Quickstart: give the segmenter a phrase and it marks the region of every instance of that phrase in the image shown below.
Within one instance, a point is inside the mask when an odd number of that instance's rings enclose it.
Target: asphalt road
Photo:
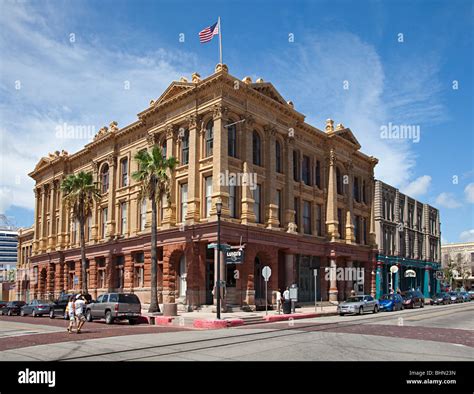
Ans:
[[[435,360],[444,361],[474,361],[474,302],[456,305],[427,307],[421,309],[356,316],[336,316],[247,326],[222,330],[190,330],[179,327],[135,326],[108,326],[95,323],[88,326],[93,332],[81,334],[80,340],[75,334],[64,333],[63,322],[58,321],[44,327],[39,318],[30,323],[0,317],[0,350],[0,359],[13,361],[52,360],[81,360],[85,361],[112,360],[130,361],[135,360],[153,361],[196,360],[208,361],[227,360],[270,361],[294,360],[395,361]],[[29,346],[27,338],[35,337],[56,339],[42,345],[40,340],[35,346]],[[6,330],[11,330],[12,323],[24,334],[20,336],[10,336]],[[47,330],[42,333],[27,333],[36,330]],[[18,345],[24,337],[25,343]]]

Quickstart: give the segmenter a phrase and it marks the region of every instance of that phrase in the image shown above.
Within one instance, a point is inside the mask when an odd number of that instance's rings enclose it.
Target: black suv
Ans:
[[[414,290],[416,291],[407,291],[403,293],[402,294],[403,300],[403,304],[405,308],[410,308],[414,309],[416,305],[417,306],[421,307],[419,308],[424,308],[425,299],[423,295],[420,291]]]
[[[21,309],[25,304],[25,302],[23,301],[11,301],[1,308],[0,311],[1,315],[6,315],[10,316],[15,315],[20,315]]]
[[[66,313],[66,308],[68,303],[71,296],[75,298],[78,294],[70,293],[68,294],[62,294],[58,299],[54,301],[54,305],[50,308],[49,317],[52,319],[56,317],[56,316],[60,316],[67,320],[68,316]],[[84,297],[87,303],[91,303],[93,300],[90,294],[85,294]]]

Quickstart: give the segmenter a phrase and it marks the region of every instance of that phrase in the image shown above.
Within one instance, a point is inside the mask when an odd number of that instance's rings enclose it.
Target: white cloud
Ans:
[[[78,22],[70,9],[59,7],[35,7],[33,3],[10,2],[3,5],[0,20],[2,35],[0,39],[0,52],[2,56],[0,87],[2,98],[0,105],[0,167],[0,212],[4,212],[12,205],[32,209],[34,205],[33,185],[34,181],[27,176],[42,156],[57,150],[77,151],[87,143],[87,139],[63,139],[56,136],[56,127],[64,124],[89,127],[96,130],[114,120],[118,121],[120,127],[136,120],[135,114],[148,107],[149,100],[157,98],[173,79],[177,79],[182,75],[190,75],[197,63],[194,57],[186,53],[166,51],[156,42],[156,51],[140,56],[101,44],[97,39],[89,40],[82,34],[74,44],[68,40],[70,30],[61,29],[61,21]],[[21,88],[15,90],[15,81],[19,81]],[[82,19],[86,13],[83,8],[80,12]],[[125,89],[127,80],[131,89]]]
[[[470,183],[465,187],[464,191],[466,199],[469,203],[474,203],[474,183]]]
[[[422,195],[426,194],[431,184],[432,179],[431,176],[423,175],[411,182],[406,186],[401,188],[403,193],[411,197],[418,197]]]
[[[462,205],[460,202],[456,200],[455,196],[451,193],[443,192],[443,193],[439,194],[436,199],[435,201],[438,206],[444,207],[450,209],[461,207]]]
[[[474,242],[474,229],[470,229],[472,230],[468,230],[461,232],[461,233],[459,237],[462,242]]]
[[[297,110],[307,115],[307,121],[324,130],[324,120],[329,118],[352,129],[362,146],[362,152],[381,159],[375,168],[376,177],[396,187],[408,187],[413,180],[416,160],[413,139],[381,139],[381,127],[387,124],[420,126],[421,140],[427,136],[426,121],[440,121],[440,114],[446,114],[439,99],[440,85],[438,79],[438,60],[431,57],[396,59],[383,63],[374,45],[351,33],[340,31],[325,32],[309,32],[306,39],[293,43],[286,52],[276,54],[270,59],[266,56],[266,62],[269,66],[264,79],[273,80],[287,100],[292,100]],[[429,185],[427,178],[423,178],[410,187]],[[349,82],[349,89],[343,90],[344,81]]]

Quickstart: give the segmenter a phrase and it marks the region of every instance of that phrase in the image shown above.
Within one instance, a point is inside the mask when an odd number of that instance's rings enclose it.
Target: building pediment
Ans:
[[[343,128],[345,129],[340,129],[335,131],[334,134],[339,136],[357,147],[357,149],[361,149],[361,146],[356,138],[352,132],[349,128]]]
[[[288,105],[288,104],[272,84],[267,82],[258,82],[250,85],[252,88],[281,104]]]
[[[188,90],[192,89],[195,85],[196,84],[185,82],[178,82],[176,81],[171,84],[155,102],[155,105],[158,105],[175,97]]]

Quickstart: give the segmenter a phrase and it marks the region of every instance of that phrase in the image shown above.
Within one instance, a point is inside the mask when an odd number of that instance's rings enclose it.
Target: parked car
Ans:
[[[379,310],[379,302],[370,295],[360,295],[351,297],[342,303],[337,306],[337,311],[341,317],[345,314],[353,314],[355,313],[362,314],[367,311],[371,311],[376,314]]]
[[[0,314],[2,315],[6,315],[10,316],[15,315],[20,315],[21,309],[25,304],[25,302],[23,301],[13,301],[9,302],[4,306],[0,309]]]
[[[468,292],[460,292],[461,295],[463,299],[463,302],[467,302],[471,301],[471,298]]]
[[[453,291],[449,293],[451,301],[451,303],[460,303],[464,302],[463,296],[458,292]]]
[[[67,305],[71,296],[75,298],[78,295],[74,293],[70,293],[68,294],[63,294],[59,296],[57,300],[55,300],[50,309],[49,313],[49,317],[52,319],[58,316],[63,317],[66,321],[68,318],[66,311]],[[90,294],[83,294],[84,298],[85,298],[87,303],[93,302],[92,298]]]
[[[425,300],[423,295],[420,291],[412,290],[413,291],[408,291],[404,292],[401,294],[403,298],[403,304],[405,308],[412,308],[412,309],[417,306],[418,306],[423,309]]]
[[[442,293],[438,293],[434,295],[430,302],[431,305],[446,305],[451,303],[451,299],[450,298],[449,293],[443,292]]]
[[[5,301],[1,301],[0,299],[0,308],[2,308],[9,302]]]
[[[470,295],[470,299],[473,300],[474,300],[474,290],[469,290],[468,293]]]
[[[111,324],[116,320],[121,320],[128,319],[129,324],[135,324],[141,315],[141,304],[139,299],[135,294],[127,293],[107,293],[98,297],[95,302],[86,305],[86,319],[90,322],[96,319],[106,318],[105,319],[106,324]]]
[[[391,311],[402,310],[404,309],[403,300],[403,299],[400,294],[386,294],[381,296],[379,300],[379,305],[380,311]]]
[[[29,303],[24,305],[21,309],[20,316],[30,315],[30,314],[34,317],[41,316],[49,313],[52,303],[48,301],[44,300],[39,300],[35,299],[30,302]]]

